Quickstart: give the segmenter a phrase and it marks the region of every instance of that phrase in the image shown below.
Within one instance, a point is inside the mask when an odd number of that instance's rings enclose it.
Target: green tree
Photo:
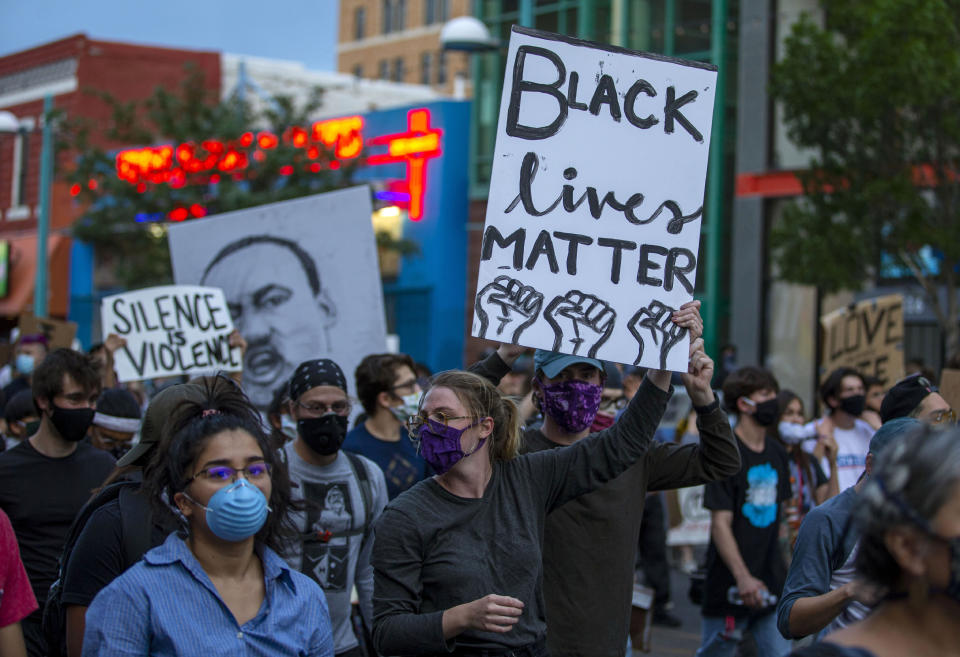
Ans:
[[[792,140],[814,153],[807,170],[799,174],[805,195],[787,207],[771,234],[775,261],[784,280],[820,286],[824,290],[857,289],[880,278],[884,263],[906,266],[921,286],[946,338],[948,357],[960,353],[960,331],[956,299],[960,244],[960,4],[956,0],[822,0],[822,22],[806,14],[792,28],[782,60],[774,67],[771,86],[772,97],[782,102],[785,122]],[[924,246],[932,247],[939,260],[939,272],[925,266],[920,253]]]
[[[296,144],[291,126],[310,127],[311,117],[322,104],[322,90],[316,87],[300,107],[288,97],[274,97],[258,115],[248,103],[234,96],[220,102],[197,69],[189,69],[177,91],[158,88],[146,101],[125,103],[105,94],[98,94],[111,110],[111,119],[100,127],[85,121],[67,121],[61,131],[60,147],[77,151],[76,166],[66,175],[69,181],[80,188],[79,201],[88,205],[83,217],[73,225],[74,236],[94,245],[98,261],[112,267],[118,281],[128,288],[168,283],[172,280],[165,222],[136,222],[136,215],[166,216],[179,207],[192,219],[201,207],[209,215],[350,186],[363,157],[344,160],[338,168],[328,166],[335,161],[334,148],[309,140],[316,152]],[[190,144],[195,159],[223,157],[214,157],[223,144],[249,164],[230,171],[204,169],[192,173],[179,161],[185,172],[182,182],[145,182],[139,186],[117,176],[116,149],[103,148],[103,144],[122,144],[126,148]],[[259,149],[255,136],[263,132],[277,136],[276,146]]]

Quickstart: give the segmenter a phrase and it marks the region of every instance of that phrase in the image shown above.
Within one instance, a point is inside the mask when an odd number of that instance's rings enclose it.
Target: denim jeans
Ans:
[[[744,632],[748,630],[752,633],[756,644],[758,657],[782,657],[789,654],[792,648],[791,641],[783,637],[777,628],[775,611],[771,610],[763,615],[734,620],[733,631],[729,631],[726,618],[707,616],[702,617],[702,641],[700,649],[696,652],[696,657],[733,657],[736,653],[737,647]]]

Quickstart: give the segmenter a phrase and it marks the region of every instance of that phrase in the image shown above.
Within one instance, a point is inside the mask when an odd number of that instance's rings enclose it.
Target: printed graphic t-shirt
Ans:
[[[738,439],[741,458],[741,470],[737,475],[721,481],[708,483],[705,488],[704,507],[712,511],[726,510],[733,512],[732,531],[742,557],[751,574],[764,582],[771,593],[779,597],[785,580],[786,568],[778,543],[780,520],[780,503],[791,498],[789,461],[785,450],[775,439],[767,438],[763,452],[754,452]],[[703,612],[704,616],[727,616],[744,617],[752,613],[749,607],[728,603],[728,590],[736,585],[736,581],[711,540],[708,550]]]
[[[871,426],[862,420],[856,419],[853,428],[849,429],[834,428],[834,435],[837,445],[837,463],[839,490],[842,491],[856,484],[865,467],[865,461],[869,448],[869,444],[874,432]],[[829,475],[829,464],[824,458],[822,462],[825,472]]]
[[[304,461],[297,453],[293,441],[284,447],[288,461],[291,482],[296,484],[292,492],[294,500],[307,500],[307,509],[303,512],[290,513],[293,521],[306,540],[293,542],[282,556],[291,566],[316,581],[323,590],[328,604],[335,645],[335,653],[340,653],[358,646],[358,642],[351,625],[351,589],[356,586],[362,615],[372,622],[373,571],[369,563],[374,534],[365,525],[367,515],[362,491],[347,456],[341,451],[329,466],[317,466]],[[371,525],[387,504],[386,488],[382,474],[376,464],[361,457],[371,488],[373,510]]]

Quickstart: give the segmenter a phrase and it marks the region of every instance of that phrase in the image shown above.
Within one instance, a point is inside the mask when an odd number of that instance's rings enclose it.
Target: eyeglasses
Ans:
[[[406,425],[409,436],[413,439],[418,439],[421,427],[428,421],[441,425],[442,429],[448,427],[451,421],[463,419],[473,419],[473,416],[448,416],[439,411],[434,411],[429,414],[421,412],[416,415],[409,416]]]
[[[607,409],[614,408],[618,410],[626,407],[628,401],[625,395],[617,398],[604,397],[602,398],[600,408],[603,409]]]
[[[413,379],[394,385],[389,388],[390,391],[394,391],[405,388],[408,389],[412,389],[417,383],[417,379]]]
[[[928,415],[928,423],[932,425],[938,425],[943,423],[950,424],[957,424],[957,414],[951,409],[940,410],[935,411]]]
[[[246,479],[254,481],[263,479],[269,477],[271,469],[270,463],[262,462],[256,462],[238,470],[229,466],[214,466],[201,470],[192,477],[191,481],[201,477],[209,481],[218,482],[236,481],[237,476],[242,472]]]
[[[338,400],[329,405],[320,402],[302,403],[296,400],[295,404],[305,411],[314,415],[326,415],[329,411],[341,416],[349,415],[352,406],[350,400]]]

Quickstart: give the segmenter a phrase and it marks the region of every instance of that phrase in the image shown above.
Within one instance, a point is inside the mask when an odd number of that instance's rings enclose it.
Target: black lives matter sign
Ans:
[[[478,276],[473,332],[478,337],[646,366],[686,371],[688,335],[670,323],[670,313],[694,296],[716,78],[716,67],[589,43],[514,26],[510,42]]]
[[[217,371],[238,371],[242,369],[240,350],[229,346],[229,336],[234,328],[222,289],[191,285],[174,285],[147,288],[103,298],[101,308],[102,331],[105,336],[113,333],[125,339],[126,344],[115,353],[115,368],[120,382],[187,374],[194,375],[213,373]]]

